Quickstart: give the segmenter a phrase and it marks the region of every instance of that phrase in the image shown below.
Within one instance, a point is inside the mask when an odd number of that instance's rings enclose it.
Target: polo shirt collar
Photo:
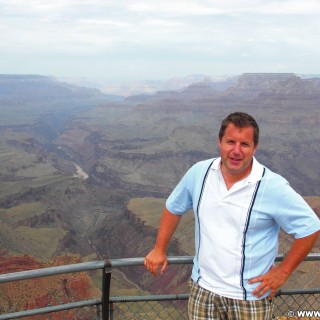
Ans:
[[[257,158],[253,157],[253,163],[251,172],[249,176],[248,177],[248,182],[257,182],[261,180],[263,176],[264,170],[264,166],[259,163],[256,159]]]
[[[247,181],[250,183],[254,183],[261,180],[263,175],[264,170],[264,166],[259,163],[256,159],[257,158],[253,157],[253,163],[251,172],[247,178]],[[216,171],[221,169],[221,157],[215,158],[212,164],[211,169],[216,170]]]

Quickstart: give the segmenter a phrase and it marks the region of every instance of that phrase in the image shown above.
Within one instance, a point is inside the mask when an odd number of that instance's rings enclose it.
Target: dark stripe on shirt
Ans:
[[[208,167],[203,180],[200,194],[197,207],[197,212],[195,213],[198,223],[199,233],[198,231],[199,239],[198,246],[198,250],[196,251],[198,256],[198,264],[199,264],[199,259],[200,241],[201,235],[200,231],[200,227],[199,210],[200,204],[202,197],[205,185],[208,175],[210,169],[213,163],[216,159],[213,159],[213,160]],[[199,267],[198,271],[199,277],[197,280],[197,282],[199,281],[201,276],[200,275],[200,269],[199,265],[197,266]]]
[[[255,190],[253,194],[252,200],[248,210],[247,219],[245,226],[243,239],[242,250],[242,262],[240,278],[241,280],[241,286],[243,289],[243,296],[244,300],[247,300],[247,294],[246,290],[244,286],[244,281],[243,277],[245,266],[245,255],[246,237],[247,233],[250,222],[251,215],[252,211],[256,198],[257,193],[261,183],[261,180],[258,181],[260,182],[257,182]],[[262,177],[264,176],[265,172],[265,168],[264,167]]]

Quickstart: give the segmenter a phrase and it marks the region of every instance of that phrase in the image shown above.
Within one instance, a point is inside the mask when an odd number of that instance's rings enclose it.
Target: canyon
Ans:
[[[165,199],[189,167],[196,162],[217,155],[217,136],[221,121],[230,112],[241,110],[253,114],[261,127],[261,141],[256,158],[271,169],[286,177],[292,186],[307,200],[318,215],[320,211],[320,192],[318,163],[320,156],[320,110],[320,78],[303,79],[293,74],[244,74],[219,84],[206,79],[178,90],[124,97],[107,96],[95,89],[74,86],[49,77],[37,76],[0,76],[0,106],[2,114],[0,124],[0,245],[10,259],[25,259],[25,267],[42,266],[57,257],[75,255],[79,262],[107,258],[143,257],[151,248],[155,240],[157,226]],[[134,292],[181,293],[187,292],[187,280],[190,275],[190,266],[179,267],[171,266],[165,275],[155,279],[142,268],[125,268],[116,272],[111,294],[115,295],[127,289]],[[193,220],[190,214],[170,244],[169,255],[193,255]],[[302,267],[290,281],[288,286],[299,287],[312,284],[319,287],[319,270],[311,263]],[[280,252],[286,252],[292,240],[288,235],[281,234]],[[84,286],[91,288],[91,282],[82,282]],[[319,252],[320,246],[318,242],[313,251]],[[33,265],[28,264],[33,259],[38,262]]]

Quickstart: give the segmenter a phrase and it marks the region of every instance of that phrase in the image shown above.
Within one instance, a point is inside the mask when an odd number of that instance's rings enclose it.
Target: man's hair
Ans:
[[[219,133],[219,140],[221,141],[225,133],[227,126],[231,123],[238,128],[253,127],[254,131],[254,143],[255,147],[258,144],[259,140],[259,127],[257,123],[253,117],[246,113],[240,112],[236,112],[229,115],[222,121]]]

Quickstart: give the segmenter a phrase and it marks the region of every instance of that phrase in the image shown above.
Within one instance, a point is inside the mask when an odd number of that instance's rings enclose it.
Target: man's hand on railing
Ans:
[[[145,257],[144,264],[147,270],[153,274],[155,276],[157,276],[159,268],[161,267],[160,274],[161,272],[161,276],[165,271],[168,264],[167,256],[166,255],[162,250],[157,250],[159,249],[155,248]]]
[[[161,267],[160,273],[163,274],[168,264],[168,260],[166,255],[166,251],[168,244],[178,225],[181,219],[181,215],[176,215],[172,213],[165,208],[164,208],[162,216],[160,222],[156,243],[153,250],[146,256],[144,263],[145,267],[155,276],[159,273],[158,272],[160,265]]]

